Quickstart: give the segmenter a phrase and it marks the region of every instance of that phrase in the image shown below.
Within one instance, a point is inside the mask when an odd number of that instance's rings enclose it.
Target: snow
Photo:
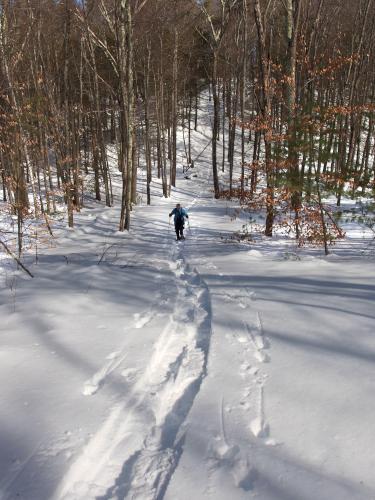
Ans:
[[[38,265],[29,257],[27,264],[35,276],[34,280],[17,270],[0,289],[1,330],[0,337],[1,422],[0,447],[0,499],[54,500],[125,499],[148,500],[232,500],[254,498],[265,500],[375,500],[375,422],[375,415],[374,254],[358,226],[325,258],[321,249],[297,249],[291,240],[258,238],[247,244],[227,237],[243,225],[245,214],[233,221],[234,202],[213,199],[210,181],[210,148],[206,148],[194,166],[195,175],[187,179],[181,174],[170,200],[154,197],[152,206],[136,206],[131,233],[118,233],[119,207],[107,208],[92,202],[77,216],[74,230],[58,229],[55,248],[40,249]],[[172,226],[168,226],[168,213],[177,201],[188,207],[190,224],[184,242],[176,242]],[[196,157],[207,145],[208,129],[202,112],[199,129],[194,134],[193,152]],[[161,193],[159,182],[153,182],[153,194]]]

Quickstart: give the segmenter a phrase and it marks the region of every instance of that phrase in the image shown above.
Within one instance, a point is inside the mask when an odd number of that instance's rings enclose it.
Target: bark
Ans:
[[[275,174],[271,156],[271,143],[269,137],[269,132],[271,129],[271,106],[270,83],[270,62],[267,56],[266,36],[265,35],[259,0],[255,0],[254,5],[254,13],[256,22],[258,38],[259,60],[259,67],[261,78],[261,91],[260,108],[261,114],[266,130],[264,134],[265,154],[266,181],[267,185],[266,202],[266,219],[265,236],[272,236],[273,232],[274,212],[274,178]]]
[[[295,214],[295,226],[296,238],[298,239],[300,235],[300,231],[299,212],[301,207],[299,165],[297,147],[296,112],[297,99],[296,98],[296,68],[297,60],[296,56],[297,40],[300,20],[301,6],[300,0],[287,0],[286,6],[287,10],[286,21],[287,52],[286,65],[286,78],[285,101],[287,112],[287,133],[288,163],[290,171],[291,195],[291,204]]]

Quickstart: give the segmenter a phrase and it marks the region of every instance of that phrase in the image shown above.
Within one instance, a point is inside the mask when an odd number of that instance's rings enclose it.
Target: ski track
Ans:
[[[265,392],[266,378],[261,369],[262,363],[269,363],[271,359],[270,355],[264,351],[270,348],[269,340],[265,337],[261,315],[259,311],[254,308],[256,299],[255,293],[245,289],[241,295],[243,298],[245,308],[253,313],[254,321],[243,321],[243,331],[237,337],[238,341],[248,346],[246,350],[253,358],[257,362],[255,367],[250,365],[247,360],[242,363],[242,375],[244,379],[248,378],[249,386],[254,388],[257,394],[256,417],[250,421],[249,428],[254,437],[264,439],[265,445],[275,445],[274,441],[269,437],[270,429],[265,417]]]
[[[154,346],[153,354],[143,374],[134,384],[130,394],[122,401],[112,408],[106,420],[84,449],[82,454],[71,467],[54,496],[55,500],[99,499],[130,498],[134,500],[161,500],[181,455],[186,429],[185,421],[205,375],[211,335],[211,312],[209,291],[196,269],[192,269],[183,255],[184,242],[171,247],[169,264],[176,290],[174,309]],[[122,350],[112,354],[100,370],[84,384],[83,393],[92,396],[104,384],[105,380],[126,358]],[[147,311],[134,317],[134,328],[140,328],[151,321],[156,313],[156,303]]]
[[[240,288],[237,293],[231,293],[217,294],[227,303],[235,303],[242,312],[243,321],[241,330],[226,334],[226,337],[232,345],[237,343],[242,347],[238,353],[239,375],[245,384],[242,400],[234,401],[234,405],[226,405],[222,396],[220,402],[218,416],[220,433],[211,438],[206,458],[208,483],[205,493],[208,498],[214,499],[218,493],[218,487],[228,475],[232,478],[234,485],[246,493],[254,490],[256,481],[260,475],[254,463],[250,444],[254,439],[265,446],[275,446],[279,443],[270,437],[270,427],[266,419],[265,404],[265,397],[267,376],[262,369],[265,363],[271,362],[271,357],[266,351],[270,349],[270,343],[265,335],[262,322],[261,314],[256,307],[257,298],[255,292],[246,288]],[[231,437],[230,430],[237,427],[238,411],[244,416],[240,419],[247,422],[249,442],[245,444]]]

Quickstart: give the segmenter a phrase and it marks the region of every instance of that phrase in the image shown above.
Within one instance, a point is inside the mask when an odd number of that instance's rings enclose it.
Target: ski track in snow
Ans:
[[[265,351],[270,349],[270,343],[264,333],[261,314],[256,308],[256,293],[244,287],[236,294],[225,293],[223,297],[225,302],[235,303],[242,310],[246,311],[242,329],[226,335],[228,341],[238,343],[241,347],[239,358],[239,375],[246,385],[242,400],[237,402],[234,407],[225,404],[222,396],[219,410],[220,434],[211,439],[207,456],[208,484],[205,493],[209,498],[215,498],[217,487],[221,481],[221,474],[231,476],[235,486],[246,492],[252,491],[259,474],[253,462],[249,444],[245,445],[232,439],[226,428],[233,428],[232,415],[232,410],[236,408],[244,412],[253,414],[248,423],[249,439],[259,440],[266,446],[274,446],[278,444],[275,440],[270,437],[270,428],[265,415],[265,392],[267,375],[262,372],[262,365],[271,361],[270,355]]]
[[[185,432],[184,423],[205,376],[211,333],[211,315],[209,291],[196,269],[192,269],[183,256],[183,245],[175,244],[170,251],[170,268],[176,288],[174,311],[170,316],[154,347],[152,357],[143,374],[134,385],[130,395],[111,410],[106,420],[86,446],[82,454],[71,467],[54,496],[55,500],[128,498],[142,500],[156,500],[162,498],[181,455]],[[122,351],[113,354],[100,370],[84,384],[83,393],[92,396],[103,384],[112,371],[119,367],[126,357]],[[134,328],[140,328],[150,322],[156,313],[156,306],[134,318]],[[124,376],[130,375],[125,371]]]
[[[254,437],[259,438],[263,438],[266,445],[274,445],[275,441],[269,438],[270,429],[265,417],[264,398],[266,378],[261,371],[261,364],[271,362],[271,356],[266,352],[270,347],[269,341],[265,336],[260,312],[255,309],[255,319],[253,322],[243,321],[243,331],[236,337],[238,342],[243,343],[248,346],[246,350],[254,359],[259,365],[254,367],[245,362],[241,365],[242,369],[242,376],[249,379],[250,386],[255,386],[257,394],[257,416],[249,423],[249,428]],[[250,292],[246,289],[243,295],[246,309],[251,311],[256,300],[256,296],[254,292]]]

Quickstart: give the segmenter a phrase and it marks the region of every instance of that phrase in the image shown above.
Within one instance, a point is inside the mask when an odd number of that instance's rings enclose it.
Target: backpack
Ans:
[[[175,221],[180,223],[184,221],[184,213],[182,208],[178,209],[180,210],[176,210],[175,215]]]

